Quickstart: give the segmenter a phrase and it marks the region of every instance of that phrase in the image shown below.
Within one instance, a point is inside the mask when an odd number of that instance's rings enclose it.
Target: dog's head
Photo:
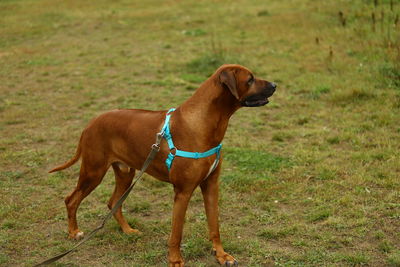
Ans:
[[[268,97],[272,96],[276,89],[277,85],[272,82],[267,82],[269,81],[259,79],[254,76],[251,71],[244,67],[239,65],[223,65],[216,71],[219,77],[219,81],[222,87],[227,88],[240,104],[241,106],[250,107],[257,107],[262,106],[268,103]]]

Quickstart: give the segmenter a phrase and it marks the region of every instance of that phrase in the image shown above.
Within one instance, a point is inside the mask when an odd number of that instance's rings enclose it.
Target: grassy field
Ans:
[[[224,160],[221,181],[221,233],[226,250],[238,259],[241,266],[400,266],[400,2],[387,0],[323,1],[300,0],[176,1],[119,1],[0,0],[0,266],[29,266],[72,247],[75,242],[67,239],[66,211],[63,200],[76,184],[79,165],[53,175],[46,174],[50,168],[70,158],[74,153],[81,131],[92,117],[114,108],[167,109],[178,105],[191,94],[204,79],[223,63],[240,63],[250,68],[260,77],[277,82],[278,90],[265,108],[242,108],[232,118],[224,143]],[[172,187],[147,176],[134,189],[123,207],[129,222],[144,233],[138,237],[123,234],[114,220],[77,252],[62,259],[56,266],[166,266],[167,241],[170,231],[173,195]],[[198,189],[192,198],[187,216],[182,250],[188,266],[218,266],[211,252],[201,194]],[[94,228],[108,210],[106,204],[113,190],[114,178],[109,172],[103,182],[83,203],[77,215],[81,228],[85,233]]]

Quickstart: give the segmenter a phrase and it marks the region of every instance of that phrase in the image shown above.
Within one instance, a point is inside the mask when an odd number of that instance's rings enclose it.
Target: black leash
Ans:
[[[129,194],[134,186],[143,175],[145,171],[153,160],[160,149],[160,144],[164,134],[164,131],[156,134],[156,143],[152,145],[151,150],[147,157],[147,158],[142,167],[142,168],[136,177],[131,185],[124,193],[120,198],[115,205],[105,217],[100,225],[89,233],[89,234],[72,248],[60,254],[46,260],[38,264],[33,266],[34,267],[46,265],[50,264],[56,261],[74,251],[83,244],[95,235],[99,230],[103,228],[105,224],[117,210],[122,204]]]

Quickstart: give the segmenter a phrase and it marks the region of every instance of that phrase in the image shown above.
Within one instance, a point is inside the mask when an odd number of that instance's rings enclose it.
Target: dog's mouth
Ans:
[[[266,105],[269,101],[268,99],[272,94],[261,93],[261,94],[250,95],[243,100],[242,99],[241,105],[245,107],[258,107]]]
[[[263,106],[269,103],[269,102],[268,98],[264,98],[266,99],[250,100],[246,100],[242,101],[241,105],[245,107],[258,107]]]
[[[272,96],[274,93],[276,88],[276,84],[270,83],[270,86],[264,88],[262,91],[255,94],[250,95],[246,97],[241,101],[241,105],[245,107],[258,107],[263,106],[269,103],[269,99],[268,98]]]

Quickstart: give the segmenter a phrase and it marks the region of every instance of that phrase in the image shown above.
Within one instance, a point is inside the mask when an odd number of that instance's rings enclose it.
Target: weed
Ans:
[[[316,179],[323,180],[330,180],[335,179],[337,175],[335,170],[327,169],[322,169],[317,176]]]
[[[289,164],[289,160],[278,156],[273,155],[263,151],[256,151],[248,150],[240,148],[224,148],[225,159],[231,162],[238,170],[246,172],[263,171],[275,172],[279,170],[282,166],[286,166]]]
[[[340,142],[341,141],[339,136],[335,136],[327,138],[327,142],[330,144],[339,144]]]
[[[400,65],[398,64],[390,63],[386,63],[380,67],[380,72],[384,78],[383,80],[387,87],[395,89],[400,90]]]
[[[182,31],[182,35],[183,34],[187,36],[201,36],[206,34],[206,31],[202,29],[195,29],[191,30],[186,30]]]
[[[335,102],[344,105],[354,103],[358,103],[361,101],[365,101],[371,99],[375,97],[375,94],[364,89],[355,88],[345,92],[337,94],[332,97],[333,102]]]
[[[278,132],[273,135],[271,140],[273,141],[280,142],[284,142],[289,140],[292,139],[292,134],[287,132]]]
[[[185,67],[186,71],[190,74],[189,77],[193,77],[193,73],[197,75],[196,79],[200,80],[200,76],[204,79],[208,77],[219,67],[224,64],[233,63],[239,64],[242,62],[236,57],[231,56],[233,55],[228,54],[226,50],[222,46],[220,42],[216,42],[212,36],[209,46],[206,48],[206,52],[194,59],[187,63],[186,63]]]
[[[343,258],[343,260],[347,262],[348,264],[355,265],[367,265],[370,260],[370,258],[366,255],[363,253],[356,253],[349,255],[345,255]]]
[[[292,227],[282,228],[277,230],[275,229],[265,229],[260,232],[259,235],[260,236],[266,239],[271,240],[278,240],[278,239],[286,237],[286,236],[295,234],[298,230],[296,226],[294,226]]]
[[[375,238],[379,240],[383,239],[385,236],[384,232],[380,230],[375,233]]]
[[[6,254],[1,253],[0,256],[0,264],[4,264],[8,262],[9,258]]]
[[[197,74],[189,73],[185,73],[183,74],[182,74],[181,78],[187,81],[192,83],[196,83],[198,84],[204,81],[204,77]]]
[[[15,180],[13,179],[18,179],[22,177],[23,177],[24,173],[20,171],[5,171],[0,173],[0,177],[4,177],[8,179]]]
[[[307,220],[310,222],[316,222],[321,221],[327,219],[330,215],[331,217],[332,213],[330,209],[326,207],[318,207],[318,208],[310,212],[307,216]]]
[[[185,256],[189,258],[193,258],[200,257],[208,252],[209,252],[209,242],[203,237],[205,236],[193,236],[193,235],[186,240],[182,245],[184,252]]]
[[[381,251],[385,253],[390,253],[392,251],[393,247],[388,241],[383,241],[379,243],[378,248]]]
[[[145,202],[136,202],[132,208],[131,206],[131,211],[135,213],[144,212],[148,211],[149,210],[151,206],[149,202],[143,201]]]
[[[258,12],[257,15],[258,16],[260,17],[265,16],[269,16],[270,14],[271,13],[267,10],[262,10]]]
[[[201,74],[204,80],[204,78],[211,75],[215,70],[217,68],[226,62],[224,55],[218,54],[204,54],[204,55],[197,58],[187,63],[186,68],[188,72],[194,73]]]
[[[16,222],[8,220],[4,221],[1,227],[3,229],[12,229],[16,227]]]
[[[41,58],[37,58],[25,61],[28,66],[56,66],[62,64],[62,62],[60,62],[55,59],[48,57],[45,57]]]
[[[312,91],[310,93],[310,98],[315,100],[320,98],[322,94],[328,94],[331,90],[329,86],[322,85],[317,87]]]
[[[310,120],[310,119],[306,117],[302,117],[298,119],[297,123],[298,125],[302,125],[307,124]]]
[[[388,255],[387,262],[390,266],[397,267],[399,267],[400,265],[400,250],[396,250],[398,251],[393,252]]]

